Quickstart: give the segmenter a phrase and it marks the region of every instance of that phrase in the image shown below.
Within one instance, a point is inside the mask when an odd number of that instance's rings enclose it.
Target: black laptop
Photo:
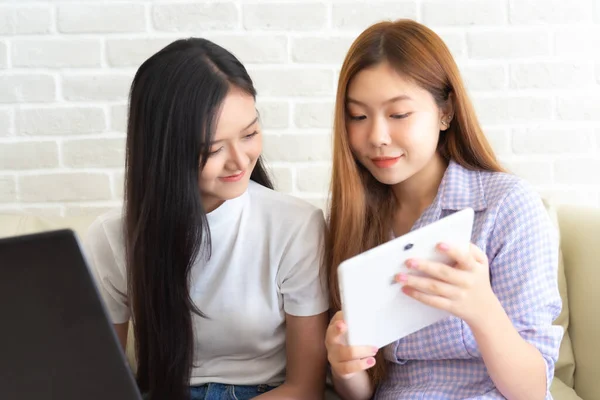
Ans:
[[[51,232],[0,239],[0,400],[36,400],[40,399],[69,400],[141,400],[140,394],[87,265],[75,233],[69,229]]]

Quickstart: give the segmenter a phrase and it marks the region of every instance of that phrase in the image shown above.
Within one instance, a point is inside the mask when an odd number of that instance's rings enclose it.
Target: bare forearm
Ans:
[[[473,324],[471,327],[489,374],[499,391],[509,400],[524,400],[545,399],[546,393],[546,364],[539,350],[522,338],[512,324],[499,302],[495,302],[491,307],[489,317],[480,324]]]
[[[369,400],[373,395],[374,389],[370,379],[366,371],[362,371],[347,379],[339,378],[334,372],[332,375],[334,387],[339,396],[344,400]]]
[[[285,383],[273,390],[257,397],[261,400],[320,400],[324,397],[325,379],[327,362],[325,345],[323,340],[327,325],[327,312],[318,315],[307,317],[299,317],[286,314],[286,354],[287,362]]]

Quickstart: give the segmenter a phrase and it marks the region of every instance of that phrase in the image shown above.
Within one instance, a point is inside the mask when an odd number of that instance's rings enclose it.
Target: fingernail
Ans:
[[[444,243],[440,243],[438,246],[438,247],[440,250],[445,251],[449,250],[449,246],[448,245]]]
[[[408,268],[416,268],[418,264],[416,260],[412,259],[408,259],[410,260],[407,260],[406,264]]]
[[[403,283],[407,281],[408,277],[404,274],[400,274],[396,275],[396,280],[399,282]]]
[[[367,361],[367,365],[371,366],[375,364],[375,359],[373,358],[368,358]]]

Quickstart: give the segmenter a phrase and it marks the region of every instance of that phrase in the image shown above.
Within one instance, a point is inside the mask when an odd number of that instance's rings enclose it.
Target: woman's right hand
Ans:
[[[378,350],[377,347],[369,346],[348,346],[346,343],[345,334],[347,330],[347,326],[343,319],[343,315],[340,310],[333,317],[327,329],[325,342],[327,350],[328,360],[335,375],[343,379],[349,379],[357,373],[369,369],[375,365],[375,356]]]

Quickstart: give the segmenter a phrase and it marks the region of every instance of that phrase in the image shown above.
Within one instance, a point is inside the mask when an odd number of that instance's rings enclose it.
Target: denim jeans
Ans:
[[[199,386],[194,386],[190,387],[190,395],[191,400],[247,400],[252,399],[277,387],[263,384],[259,385],[228,385],[217,383],[209,383]],[[147,398],[146,394],[143,398]]]
[[[191,400],[245,400],[252,399],[275,388],[275,386],[264,385],[264,384],[252,386],[238,385],[227,385],[216,383],[210,383],[201,386],[191,387]]]

